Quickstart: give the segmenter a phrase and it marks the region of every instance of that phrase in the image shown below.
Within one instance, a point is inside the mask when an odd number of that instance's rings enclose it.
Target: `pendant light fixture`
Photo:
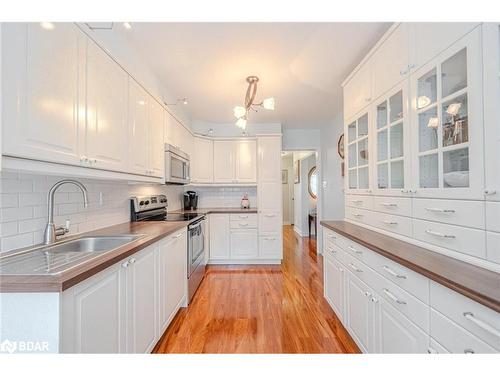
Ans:
[[[248,116],[250,110],[258,111],[258,107],[261,107],[267,110],[275,110],[275,101],[273,97],[267,98],[259,103],[254,103],[255,98],[257,91],[257,84],[260,79],[256,76],[249,76],[245,79],[248,83],[248,87],[246,93],[244,106],[238,106],[234,107],[233,112],[237,120],[235,125],[244,130],[246,127]]]

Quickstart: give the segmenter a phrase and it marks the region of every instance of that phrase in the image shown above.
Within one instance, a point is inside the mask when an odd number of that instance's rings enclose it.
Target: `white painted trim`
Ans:
[[[305,237],[302,234],[301,229],[296,226],[295,224],[294,227],[294,231],[298,236],[303,237]]]
[[[231,141],[235,141],[240,140],[244,141],[253,140],[257,140],[256,136],[241,137],[237,137],[219,136],[221,137],[216,136],[212,136],[204,135],[196,133],[192,133],[194,137],[208,140],[219,141],[226,141],[224,140]]]
[[[258,259],[244,259],[240,260],[209,260],[208,264],[211,265],[246,265],[250,264],[261,265],[276,265],[281,264],[281,259],[268,260]]]

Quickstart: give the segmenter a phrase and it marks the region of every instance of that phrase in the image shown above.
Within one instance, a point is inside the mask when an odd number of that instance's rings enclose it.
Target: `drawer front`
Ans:
[[[355,195],[346,195],[346,205],[351,207],[368,209],[372,209],[373,205],[373,196]]]
[[[500,351],[500,314],[470,299],[435,282],[431,282],[430,295],[430,299],[431,307],[444,315],[489,345]],[[447,347],[446,343],[441,343]]]
[[[487,232],[486,234],[487,238],[487,260],[500,264],[500,233],[491,232]]]
[[[485,203],[478,201],[465,201],[451,200],[429,199],[419,199],[417,198],[413,200],[413,217],[421,219],[474,228],[485,229]]]
[[[259,258],[264,259],[282,259],[283,256],[282,251],[281,236],[278,234],[273,235],[259,236]]]
[[[253,213],[250,214],[246,213],[241,213],[239,214],[230,214],[230,221],[238,221],[242,220],[253,221],[257,221],[257,214]]]
[[[500,232],[500,202],[486,202],[486,229],[490,231]]]
[[[373,213],[371,216],[370,224],[381,229],[396,233],[404,236],[411,237],[412,235],[412,219],[409,217],[400,216],[383,213]]]
[[[252,218],[252,216],[247,219],[243,219],[233,220],[230,221],[230,228],[233,229],[245,229],[249,228],[254,229],[258,227],[257,222],[257,218],[255,214]]]
[[[412,203],[410,198],[380,197],[374,197],[373,202],[373,210],[386,213],[399,215],[406,216],[411,216],[412,212]]]
[[[346,267],[349,271],[361,280],[371,287],[374,279],[375,279],[375,272],[365,264],[359,260],[355,258],[348,253],[340,250],[339,255],[341,261]]]
[[[346,207],[345,214],[346,218],[350,220],[370,225],[370,219],[372,211],[350,207]]]
[[[430,347],[428,351],[429,354],[449,354],[450,352],[439,343],[435,340],[432,338],[430,338]]]
[[[336,259],[337,260],[343,262],[341,263],[346,263],[346,254],[341,248],[334,244],[330,243],[329,243],[327,247],[324,248],[324,252],[325,256],[331,257]]]
[[[452,353],[494,353],[497,351],[469,332],[453,322],[435,310],[431,308],[431,316],[430,321],[432,338],[442,345],[448,351]]]
[[[266,232],[280,232],[282,229],[282,219],[278,212],[263,212],[259,214],[259,231],[263,233]]]
[[[413,234],[416,239],[466,254],[485,259],[486,257],[486,232],[482,230],[467,228],[451,225],[414,219],[413,222]]]

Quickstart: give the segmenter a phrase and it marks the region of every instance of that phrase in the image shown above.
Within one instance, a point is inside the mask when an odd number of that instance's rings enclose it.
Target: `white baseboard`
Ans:
[[[267,260],[257,259],[253,259],[255,260],[209,260],[208,264],[211,265],[272,265],[281,264],[282,260],[281,259]]]
[[[295,225],[294,226],[294,232],[301,237],[303,237],[301,229]]]

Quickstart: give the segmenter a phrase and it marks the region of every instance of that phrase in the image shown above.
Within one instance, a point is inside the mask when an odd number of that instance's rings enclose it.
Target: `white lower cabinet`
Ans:
[[[258,258],[258,250],[257,229],[236,229],[230,231],[230,249],[231,259],[254,259]]]
[[[329,256],[325,256],[324,261],[325,262],[324,269],[324,295],[339,319],[342,321],[344,320],[344,268],[339,262]]]
[[[210,214],[210,260],[226,260],[230,258],[230,233],[229,229],[230,227],[229,218],[229,214]]]

